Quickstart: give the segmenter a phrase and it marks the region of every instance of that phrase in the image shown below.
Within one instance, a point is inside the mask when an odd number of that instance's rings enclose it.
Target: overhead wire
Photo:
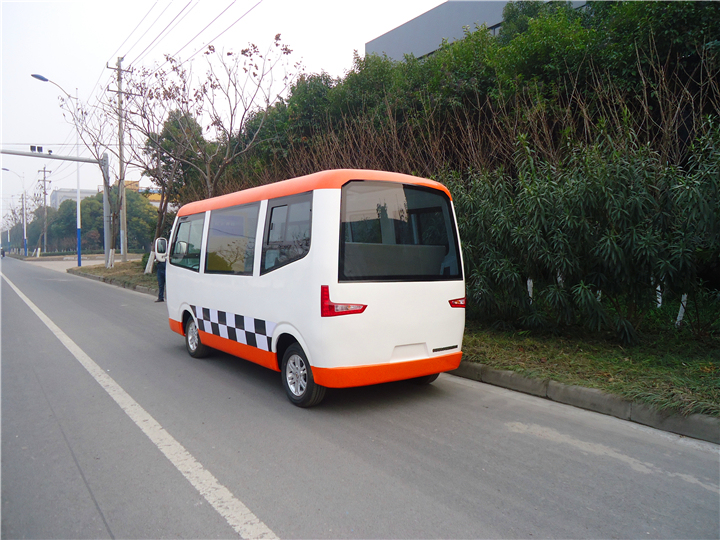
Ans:
[[[197,3],[187,10],[192,0],[182,8],[182,9],[145,48],[142,52],[138,54],[134,62],[138,62],[147,56],[162,40],[166,38],[197,5]],[[232,0],[232,2],[180,48],[172,57],[176,57],[206,31],[238,1]],[[235,26],[264,1],[259,0],[232,23],[213,38],[206,43],[211,43],[219,38]],[[118,53],[148,17],[157,5],[157,0],[145,14],[137,25],[116,50],[113,56]],[[132,51],[148,32],[152,28],[153,28],[169,8],[170,2],[155,19],[146,30],[125,53],[125,57]],[[102,97],[107,89],[100,96],[95,95],[95,103],[87,108],[90,115],[91,121],[97,118],[102,108]],[[200,47],[180,64],[184,64],[203,51],[205,47]],[[102,77],[102,72],[94,85],[90,95],[94,94]],[[148,75],[151,76],[168,63],[166,61]],[[112,83],[112,78],[107,82]],[[117,146],[111,144],[108,146]]]
[[[182,9],[179,13],[175,15],[175,16],[163,29],[146,47],[138,56],[139,57],[143,56],[143,54],[155,44],[168,29],[185,10],[189,7],[193,0],[190,0]]]
[[[224,30],[219,34],[207,42],[209,44],[216,40],[228,31],[243,19],[259,5],[264,1],[260,0],[249,9],[241,16]],[[195,52],[182,62],[179,65],[186,63],[203,50],[202,48],[198,48]],[[181,51],[177,51],[176,55],[180,52]]]
[[[157,4],[156,0],[145,15],[136,26],[125,39],[111,56],[111,58],[115,56],[140,26],[144,21]],[[151,25],[150,29],[153,26]]]
[[[199,32],[177,51],[172,57],[177,57],[182,50],[183,50],[206,30],[219,18],[229,9],[236,3],[236,0],[233,0],[230,4]]]
[[[158,21],[164,14],[172,4],[171,1],[165,8],[151,24],[150,26],[126,52],[126,55],[130,53],[140,41],[144,38],[147,33]]]
[[[155,1],[134,28],[117,48],[110,58],[114,57],[128,41],[148,17],[157,5],[157,1]],[[88,104],[88,110],[91,116],[89,120],[95,119],[98,113],[97,108],[100,103],[100,98],[95,95],[95,104],[91,106]],[[88,95],[93,97],[102,77],[106,72],[104,66],[97,79]],[[154,25],[157,20],[148,27],[148,31]],[[104,85],[105,88],[108,85]],[[165,8],[169,7],[169,5]],[[139,40],[135,43],[139,42]],[[130,50],[132,50],[131,46]]]
[[[122,47],[138,29],[150,14],[157,4],[157,0],[150,8],[135,27],[111,56],[110,58],[114,57]],[[102,77],[104,72],[105,74],[104,67],[99,76],[88,95],[93,95]]]
[[[234,1],[184,45],[172,56],[174,58],[195,40],[217,20],[221,16],[231,7],[236,3],[236,0],[232,0]],[[255,4],[240,17],[219,34],[207,42],[211,43],[227,32],[258,6],[264,0],[260,0]],[[151,77],[158,71],[168,63],[167,59],[166,61],[157,67],[151,72],[148,74],[147,78]],[[184,64],[196,55],[203,50],[203,48],[199,48],[189,57],[178,65]]]
[[[155,45],[147,51],[144,55],[140,56],[136,59],[131,64],[140,62],[162,42],[167,36],[171,34],[180,23],[200,4],[198,0],[174,25]]]

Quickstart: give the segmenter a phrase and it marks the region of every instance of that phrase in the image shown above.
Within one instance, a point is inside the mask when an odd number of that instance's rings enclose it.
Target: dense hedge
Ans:
[[[720,129],[709,121],[692,147],[687,168],[667,164],[647,145],[639,145],[631,133],[623,145],[602,133],[593,145],[575,147],[556,167],[538,159],[525,140],[521,138],[515,155],[517,175],[513,178],[501,171],[468,173],[463,179],[451,174],[440,177],[453,191],[465,253],[468,293],[475,306],[475,315],[490,320],[535,327],[548,327],[582,323],[595,330],[612,327],[625,342],[633,342],[647,312],[656,305],[658,292],[670,298],[688,294],[694,304],[703,300],[711,287],[718,287],[717,274],[713,283],[708,281],[720,258]],[[707,320],[693,320],[699,332],[707,329],[720,314],[720,304],[706,314]]]

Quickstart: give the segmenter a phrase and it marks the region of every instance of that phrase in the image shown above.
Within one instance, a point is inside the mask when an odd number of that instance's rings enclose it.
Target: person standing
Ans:
[[[166,271],[166,259],[167,253],[165,252],[159,253],[161,252],[156,251],[155,256],[157,263],[157,277],[159,292],[156,302],[164,302],[165,283]]]

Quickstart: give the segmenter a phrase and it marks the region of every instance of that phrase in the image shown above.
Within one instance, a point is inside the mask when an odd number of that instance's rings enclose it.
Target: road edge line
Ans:
[[[275,539],[279,537],[223,485],[197,460],[109,375],[101,368],[6,276],[0,272],[3,279],[78,361],[128,416],[203,497],[227,522],[242,538],[260,538]]]

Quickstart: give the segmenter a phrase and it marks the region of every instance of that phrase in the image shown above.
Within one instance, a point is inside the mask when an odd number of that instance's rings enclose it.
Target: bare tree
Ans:
[[[230,166],[256,143],[256,136],[247,136],[245,127],[250,118],[264,120],[270,105],[288,88],[299,68],[297,64],[291,65],[289,58],[292,51],[282,44],[279,33],[265,53],[252,44],[238,52],[218,52],[211,44],[204,53],[207,69],[203,77],[195,77],[191,65],[169,56],[161,67],[133,69],[125,83],[127,99],[125,113],[128,164],[137,167],[158,186],[161,196],[156,237],[163,231],[169,203],[210,197],[218,194],[220,185]]]
[[[169,56],[162,66],[151,68],[134,68],[124,74],[124,108],[119,112],[115,96],[110,90],[91,108],[61,97],[61,106],[77,127],[82,142],[99,161],[105,153],[115,156],[109,175],[102,178],[110,210],[110,266],[114,257],[124,193],[112,188],[111,180],[124,178],[129,167],[138,169],[159,187],[161,196],[156,237],[163,229],[169,204],[176,190],[175,183],[180,172],[194,171],[200,181],[199,186],[185,185],[185,196],[193,198],[211,197],[218,193],[218,187],[231,164],[254,145],[256,136],[248,137],[244,128],[251,117],[264,119],[270,105],[288,88],[299,68],[299,64],[291,64],[289,57],[292,51],[282,43],[278,34],[265,53],[252,44],[238,52],[218,52],[211,44],[204,53],[207,69],[204,77],[194,77],[191,64]],[[120,113],[124,121],[125,160],[119,165],[119,138],[117,126]],[[172,114],[180,129],[164,129]]]
[[[256,136],[247,137],[244,128],[251,117],[264,119],[267,110],[290,85],[298,66],[289,64],[290,49],[282,44],[279,33],[266,52],[262,53],[257,46],[250,44],[239,52],[218,52],[211,44],[204,53],[208,68],[203,79],[196,79],[191,69],[177,59],[166,56],[167,69],[143,69],[138,71],[129,82],[128,87],[132,95],[127,114],[128,124],[147,140],[160,131],[159,121],[164,122],[173,111],[182,128],[168,133],[174,143],[163,149],[172,158],[195,170],[201,181],[205,198],[218,194],[218,187],[229,166],[242,154],[249,150],[256,142]],[[199,134],[192,121],[203,127]]]

